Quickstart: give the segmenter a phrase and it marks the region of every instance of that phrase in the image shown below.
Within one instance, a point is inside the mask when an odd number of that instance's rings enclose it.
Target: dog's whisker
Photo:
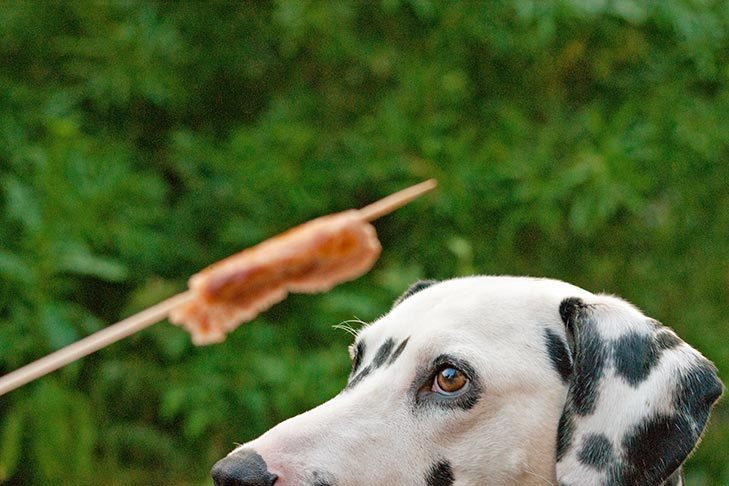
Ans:
[[[332,326],[334,329],[338,329],[343,330],[349,334],[356,338],[357,334],[357,331],[349,325],[345,323],[339,323],[341,324],[336,324]]]
[[[360,330],[354,328],[351,323],[359,324],[363,326],[367,325],[367,323],[355,317],[355,318],[343,321],[338,324],[331,326],[334,328],[343,330],[351,335],[356,338]]]
[[[366,326],[369,324],[368,323],[360,319],[356,316],[353,316],[353,318],[343,322],[350,323],[354,323],[358,324],[362,326]]]

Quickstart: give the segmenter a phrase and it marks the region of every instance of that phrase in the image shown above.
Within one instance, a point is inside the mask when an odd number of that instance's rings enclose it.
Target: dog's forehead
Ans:
[[[361,331],[358,341],[374,346],[387,339],[404,339],[414,335],[421,337],[447,335],[458,340],[485,339],[496,340],[517,335],[525,339],[532,339],[531,333],[541,335],[545,326],[559,323],[559,303],[567,297],[585,297],[593,295],[580,288],[557,280],[520,277],[466,277],[440,282],[419,291],[398,304],[387,314]]]

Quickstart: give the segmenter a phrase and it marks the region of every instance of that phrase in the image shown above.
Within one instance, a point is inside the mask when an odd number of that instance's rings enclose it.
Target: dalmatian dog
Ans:
[[[211,473],[217,486],[363,486],[380,485],[427,486],[516,485],[682,485],[681,465],[699,442],[711,409],[724,390],[714,365],[667,328],[618,297],[591,293],[561,281],[519,277],[468,277],[439,282],[418,282],[396,301],[390,312],[361,330],[351,348],[352,370],[347,386],[334,398],[312,410],[281,423],[258,438],[239,447],[215,464]]]

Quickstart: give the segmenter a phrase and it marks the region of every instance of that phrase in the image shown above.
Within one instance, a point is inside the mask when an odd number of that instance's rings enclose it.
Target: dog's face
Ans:
[[[214,466],[213,475],[217,485],[254,485],[299,486],[545,484],[658,484],[671,477],[698,441],[711,406],[722,392],[712,365],[668,330],[619,299],[595,295],[573,286],[552,280],[504,277],[473,277],[437,283],[418,283],[399,299],[389,313],[361,331],[352,347],[353,369],[347,386],[335,398],[308,412],[281,423],[257,439],[236,449]]]

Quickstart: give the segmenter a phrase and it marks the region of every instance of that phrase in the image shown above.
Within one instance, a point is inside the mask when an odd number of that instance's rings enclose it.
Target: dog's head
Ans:
[[[352,371],[348,384],[337,396],[313,410],[283,422],[255,440],[236,449],[212,468],[216,485],[297,486],[544,484],[657,484],[680,477],[679,467],[700,439],[711,408],[723,390],[713,365],[676,335],[619,298],[591,293],[565,283],[551,280],[507,277],[473,277],[440,282],[418,283],[405,293],[385,316],[363,329],[352,346]]]

